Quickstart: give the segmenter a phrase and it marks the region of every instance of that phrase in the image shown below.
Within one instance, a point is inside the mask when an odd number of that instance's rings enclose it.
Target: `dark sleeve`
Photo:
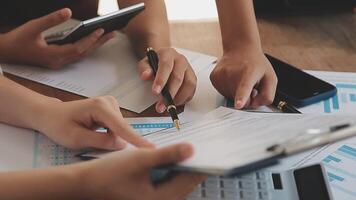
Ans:
[[[65,7],[69,7],[75,0],[0,0],[0,26],[15,25],[19,25],[24,23],[29,20],[43,16],[50,13],[54,11]]]

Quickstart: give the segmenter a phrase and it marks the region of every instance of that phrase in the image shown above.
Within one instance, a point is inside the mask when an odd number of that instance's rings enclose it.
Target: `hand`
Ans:
[[[152,90],[153,94],[158,95],[160,94],[163,87],[167,84],[169,90],[172,97],[176,105],[181,105],[189,101],[193,98],[195,92],[197,81],[194,71],[185,57],[172,48],[162,48],[157,51],[159,59],[159,64],[157,73],[155,79],[153,76],[153,71],[149,65],[147,57],[139,62],[139,70],[140,76],[142,80],[154,80],[153,83]],[[162,96],[161,99],[157,102],[156,107],[156,112],[163,113],[166,109]]]
[[[126,150],[113,153],[104,158],[91,161],[78,165],[78,175],[82,186],[81,193],[88,195],[83,199],[104,199],[108,200],[125,199],[136,200],[145,199],[149,200],[164,199],[182,199],[190,193],[204,178],[202,175],[196,175],[185,173],[180,174],[164,182],[157,185],[152,184],[150,177],[150,172],[152,168],[163,165],[177,163],[186,159],[192,155],[193,151],[191,146],[187,144],[178,144],[158,149],[144,149]]]
[[[104,29],[99,29],[78,41],[72,44],[60,45],[48,45],[45,40],[42,34],[45,30],[69,20],[71,16],[71,11],[68,9],[62,9],[40,18],[32,20],[8,33],[4,34],[2,37],[1,49],[6,51],[3,59],[7,62],[30,64],[38,65],[54,69],[60,68],[64,65],[74,62],[80,59],[93,51],[115,36],[114,33],[109,33],[104,35]]]
[[[69,102],[52,101],[44,103],[40,109],[36,114],[37,118],[34,127],[37,130],[45,134],[56,142],[64,146],[74,149],[78,149],[92,147],[109,150],[117,150],[122,149],[126,146],[126,141],[140,147],[152,147],[153,145],[141,137],[136,134],[129,124],[126,123],[120,111],[116,98],[109,96],[95,98]],[[107,134],[99,133],[94,130],[99,127],[104,127],[108,129]]]
[[[220,93],[226,97],[234,100],[235,108],[240,109],[247,107],[255,108],[259,106],[271,104],[274,98],[277,84],[277,78],[272,66],[261,50],[253,48],[247,47],[241,49],[225,53],[213,71],[210,76],[213,85]]]

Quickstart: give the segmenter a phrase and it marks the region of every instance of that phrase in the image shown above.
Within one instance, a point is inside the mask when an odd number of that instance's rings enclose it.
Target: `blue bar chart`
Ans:
[[[337,95],[329,99],[322,101],[324,113],[331,113],[338,112],[341,108],[342,107],[348,107],[352,106],[352,107],[356,108],[356,84],[344,83],[336,83],[335,85],[338,91]]]
[[[350,199],[352,196],[352,199],[356,198],[356,170],[355,172],[356,166],[356,145],[350,144],[344,144],[339,147],[333,152],[325,157],[322,161],[326,169],[328,178],[333,192],[337,196],[342,196],[346,197]]]

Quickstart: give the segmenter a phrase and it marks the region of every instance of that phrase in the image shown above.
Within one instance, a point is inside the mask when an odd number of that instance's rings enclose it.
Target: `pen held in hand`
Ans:
[[[163,96],[165,104],[167,108],[167,111],[170,115],[173,121],[175,127],[179,130],[180,128],[180,122],[177,114],[177,110],[172,97],[169,92],[168,88],[165,85],[162,89],[161,94]],[[158,70],[158,66],[159,60],[157,53],[152,49],[154,48],[149,47],[146,52],[149,64],[153,72],[153,73],[155,77]]]

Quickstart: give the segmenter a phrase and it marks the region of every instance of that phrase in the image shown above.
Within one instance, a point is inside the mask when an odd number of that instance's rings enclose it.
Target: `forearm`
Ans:
[[[11,199],[22,200],[34,199],[39,200],[61,200],[66,199],[70,200],[73,199],[77,200],[84,199],[81,195],[85,195],[85,191],[78,187],[83,184],[78,179],[73,166],[68,166],[64,167],[59,167],[44,169],[40,169],[18,172],[8,172],[0,173],[0,199],[13,200]]]
[[[144,11],[132,20],[131,20],[126,29],[126,31],[129,36],[131,41],[134,46],[135,50],[140,57],[144,57],[145,49],[148,47],[159,48],[164,47],[168,47],[171,45],[170,40],[170,36],[169,27],[165,5],[164,0],[144,0],[145,5],[146,7]],[[137,3],[142,2],[142,0],[121,0],[118,1],[121,8]]]
[[[233,49],[242,45],[252,45],[260,49],[261,49],[260,39],[256,19],[253,8],[253,0],[216,0],[222,36],[223,46],[225,52]]]
[[[53,101],[59,101],[53,98],[47,97],[32,91],[4,77],[5,76],[0,76],[0,122],[11,124],[17,126],[28,128],[37,129],[40,125],[38,118],[42,113],[45,106],[49,103]]]

